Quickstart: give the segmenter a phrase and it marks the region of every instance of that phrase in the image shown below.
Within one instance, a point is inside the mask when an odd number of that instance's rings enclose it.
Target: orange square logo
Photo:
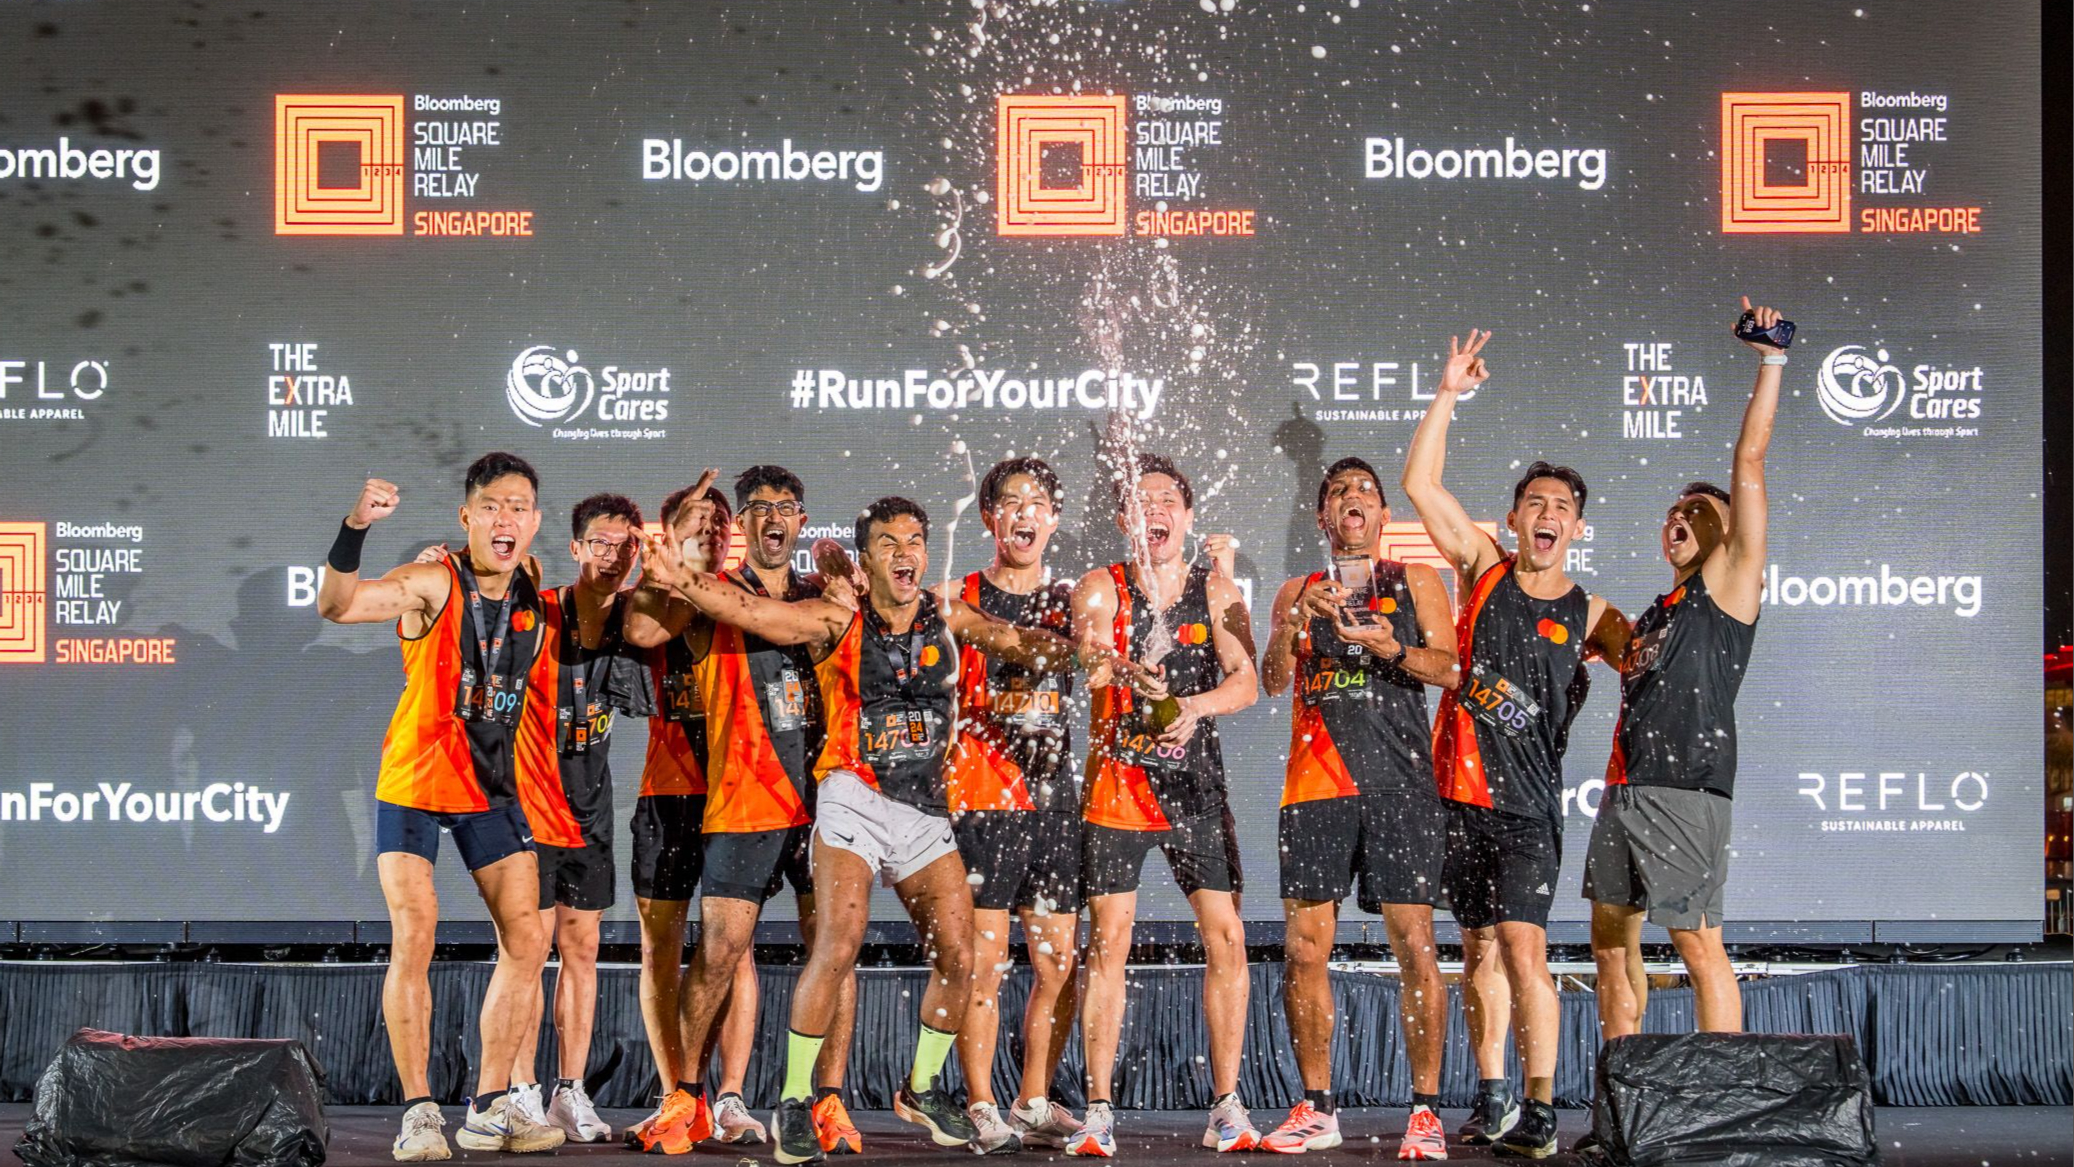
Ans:
[[[46,659],[45,618],[47,603],[45,524],[40,522],[0,522],[0,664],[43,663]]]
[[[1723,93],[1722,98],[1722,137],[1721,228],[1724,233],[1846,233],[1850,231],[1852,150],[1849,92],[1807,92],[1803,93]],[[1799,143],[1804,155],[1798,182],[1773,182],[1768,174],[1768,153],[1775,143]]]
[[[1385,525],[1380,535],[1377,554],[1382,558],[1410,564],[1415,563],[1425,564],[1451,578],[1456,566],[1436,548],[1421,522],[1394,521]],[[1498,530],[1496,522],[1477,522],[1475,526],[1496,541]]]
[[[997,233],[1002,236],[1120,236],[1126,234],[1125,199],[1128,182],[1126,100],[1123,96],[1002,95],[998,100],[997,157]]]
[[[276,95],[275,200],[277,235],[404,235],[403,191],[406,166],[403,96],[397,95]],[[320,174],[320,155],[327,146],[354,156],[351,184],[337,184],[339,174]]]

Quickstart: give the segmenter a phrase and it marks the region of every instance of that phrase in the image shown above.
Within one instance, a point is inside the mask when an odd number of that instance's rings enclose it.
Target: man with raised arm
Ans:
[[[1259,698],[1249,614],[1228,562],[1230,540],[1215,536],[1204,541],[1218,567],[1191,563],[1182,552],[1194,519],[1193,487],[1171,460],[1141,454],[1115,484],[1119,527],[1134,547],[1133,561],[1095,570],[1083,577],[1074,595],[1075,630],[1084,651],[1110,649],[1156,677],[1149,689],[1094,685],[1084,813],[1087,822],[1083,873],[1092,918],[1082,1016],[1088,1078],[1088,1107],[1080,1130],[1068,1141],[1067,1154],[1109,1157],[1115,1153],[1112,1091],[1125,1008],[1125,979],[1142,869],[1151,849],[1159,847],[1195,913],[1205,954],[1203,1000],[1208,1036],[1212,1104],[1201,1145],[1220,1151],[1252,1151],[1260,1139],[1237,1093],[1249,985],[1243,926],[1237,904],[1241,878],[1216,718],[1243,710]]]
[[[367,530],[401,504],[396,485],[369,478],[333,543],[316,601],[320,616],[341,624],[396,622],[406,684],[384,740],[377,790],[377,865],[392,927],[391,958],[383,989],[383,1017],[406,1103],[393,1157],[403,1163],[447,1159],[452,1155],[427,1080],[432,1004],[429,973],[438,915],[433,869],[442,832],[450,835],[490,911],[499,953],[481,1008],[477,1086],[457,1141],[471,1151],[545,1152],[563,1144],[563,1131],[533,1121],[507,1094],[522,1027],[539,1017],[543,939],[534,841],[577,847],[582,841],[553,767],[520,767],[515,737],[552,724],[555,694],[533,692],[555,677],[545,602],[522,567],[540,522],[537,472],[516,455],[492,452],[468,467],[459,518],[467,537],[465,551],[440,562],[405,564],[372,581],[358,574]],[[525,715],[544,701],[550,712],[544,719]],[[552,740],[533,753],[553,757]]]
[[[1572,721],[1589,685],[1582,664],[1593,655],[1617,662],[1627,638],[1627,622],[1614,607],[1576,584],[1565,573],[1565,552],[1582,527],[1588,489],[1580,475],[1569,467],[1536,460],[1515,484],[1506,520],[1519,549],[1510,555],[1476,525],[1442,480],[1447,433],[1456,399],[1489,376],[1480,354],[1491,334],[1472,331],[1464,343],[1454,338],[1435,399],[1414,436],[1402,483],[1433,543],[1455,566],[1462,601],[1456,627],[1461,684],[1444,695],[1434,730],[1435,775],[1450,818],[1442,885],[1463,933],[1465,1000],[1481,1080],[1477,1108],[1463,1134],[1469,1142],[1496,1142],[1502,1152],[1542,1158],[1557,1149],[1552,1093],[1560,1025],[1559,1004],[1547,964],[1546,924],[1559,874],[1562,837],[1562,762]],[[1491,959],[1501,962],[1516,1046],[1525,1068],[1524,1099],[1516,1103],[1504,1072],[1492,981],[1479,975]]]
[[[943,765],[955,716],[957,649],[969,645],[1043,673],[1072,667],[1077,656],[1106,663],[1107,653],[1076,653],[1069,640],[994,619],[958,599],[940,600],[921,586],[927,566],[928,515],[913,501],[889,496],[873,503],[858,517],[856,540],[865,582],[856,611],[818,597],[787,602],[744,592],[709,575],[685,570],[665,536],[650,540],[650,569],[710,618],[777,643],[812,647],[826,715],[826,739],[814,768],[818,785],[813,862],[820,921],[793,999],[782,1100],[773,1118],[778,1162],[790,1164],[824,1159],[810,1113],[811,1073],[835,1015],[838,989],[851,977],[867,920],[873,877],[894,888],[918,931],[933,970],[920,1002],[920,1035],[909,1075],[893,1095],[896,1116],[925,1128],[935,1143],[989,1153],[1019,1150],[1015,1136],[984,1141],[937,1079],[962,1024],[971,986],[972,894],[950,825]],[[823,570],[847,574],[848,562],[838,551],[823,562]]]
[[[975,990],[957,1045],[968,1093],[967,1115],[982,1134],[1010,1128],[1025,1145],[1061,1149],[1080,1124],[1070,1112],[1050,1098],[1052,1082],[1077,1014],[1076,972],[1081,888],[1082,827],[1079,782],[1072,759],[1071,675],[1038,673],[967,648],[960,663],[960,729],[947,762],[950,806],[962,858],[975,879]],[[952,594],[994,618],[1070,636],[1072,584],[1053,579],[1043,558],[1058,524],[1062,487],[1052,468],[1039,458],[1020,456],[992,466],[977,487],[982,522],[994,539],[994,561],[985,570],[969,573]],[[999,1034],[998,997],[1009,962],[1010,913],[1020,913],[1033,980],[1021,1022],[1023,1049],[1020,1087],[1004,1117],[993,1093],[992,1074]]]
[[[1305,1094],[1282,1125],[1263,1139],[1263,1149],[1291,1154],[1337,1146],[1342,1142],[1331,1087],[1330,1050],[1335,1018],[1327,967],[1341,903],[1358,885],[1362,910],[1381,914],[1401,974],[1400,1018],[1413,1077],[1412,1109],[1398,1159],[1445,1159],[1446,1133],[1437,1115],[1448,996],[1437,962],[1433,925],[1445,854],[1447,813],[1434,789],[1426,685],[1454,688],[1459,678],[1449,598],[1435,568],[1381,559],[1378,542],[1391,513],[1374,468],[1361,458],[1347,457],[1330,466],[1318,486],[1317,523],[1328,539],[1334,570],[1290,578],[1275,598],[1261,677],[1270,695],[1296,688],[1280,822],[1281,880],[1286,922],[1284,1006]],[[1362,576],[1352,591],[1340,571]]]
[[[1685,486],[1667,513],[1660,535],[1661,552],[1673,573],[1672,588],[1639,616],[1622,662],[1622,706],[1586,864],[1583,895],[1593,902],[1592,939],[1603,1038],[1638,1033],[1647,988],[1629,970],[1639,970],[1640,927],[1645,918],[1667,929],[1692,981],[1698,1030],[1732,1032],[1741,1030],[1740,990],[1722,943],[1722,912],[1728,864],[1737,745],[1734,703],[1750,657],[1762,590],[1768,516],[1765,464],[1786,359],[1784,348],[1752,340],[1761,361],[1733,455],[1729,491],[1699,480]],[[1777,311],[1741,302],[1761,330],[1778,323]]]
[[[645,872],[655,893],[643,916],[658,951],[679,936],[694,882],[700,886],[700,941],[679,986],[652,1008],[675,1013],[676,1034],[666,1053],[676,1063],[656,1120],[632,1131],[632,1139],[645,1150],[680,1155],[710,1136],[732,1143],[761,1142],[767,1135],[738,1094],[740,1066],[731,1050],[752,1037],[757,998],[753,959],[753,934],[764,904],[790,882],[798,897],[801,937],[811,948],[819,921],[809,851],[814,793],[811,766],[822,745],[823,711],[815,673],[822,649],[812,644],[773,640],[707,616],[680,596],[652,560],[629,617],[628,639],[665,653],[664,701],[702,735],[704,794],[695,823],[682,820],[693,808],[689,802],[660,801],[650,804],[657,820],[636,834],[637,881]],[[711,488],[713,471],[677,495],[666,529],[676,538],[677,563],[743,595],[797,601],[821,596],[821,582],[793,571],[793,552],[806,517],[803,481],[782,466],[758,465],[743,471],[734,484],[738,525],[748,544],[744,563],[721,572],[727,544],[726,498]],[[817,1139],[829,1153],[859,1153],[862,1140],[840,1097],[854,1011],[854,980],[845,980],[834,992],[835,1013],[815,1073],[817,1096],[812,1111]],[[724,1091],[709,1108],[704,1088],[705,1055],[716,1027],[726,1027],[735,1037],[721,1042]],[[667,843],[672,837],[698,842],[697,861]],[[693,782],[670,782],[670,789],[690,793]]]

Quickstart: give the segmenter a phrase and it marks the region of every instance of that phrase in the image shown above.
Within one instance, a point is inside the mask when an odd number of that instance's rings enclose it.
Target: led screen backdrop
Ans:
[[[571,578],[564,517],[578,497],[610,488],[653,506],[702,467],[781,461],[805,476],[813,532],[837,534],[878,493],[912,494],[939,516],[932,571],[983,564],[978,524],[943,529],[975,463],[1032,450],[1055,460],[1069,484],[1059,569],[1078,571],[1119,554],[1095,452],[1126,426],[1196,477],[1199,530],[1233,532],[1258,629],[1276,584],[1323,562],[1310,505],[1322,466],[1358,453],[1395,478],[1452,333],[1490,327],[1492,379],[1459,409],[1448,479],[1478,517],[1501,521],[1518,468],[1538,456],[1576,463],[1593,489],[1575,577],[1633,613],[1665,586],[1656,524],[1682,482],[1722,477],[1756,360],[1725,334],[1743,293],[1800,323],[1771,457],[1774,515],[1765,611],[1740,709],[1743,745],[1730,920],[1849,930],[1853,921],[1924,921],[1936,935],[1987,935],[1977,922],[2037,919],[2039,487],[2038,85],[2033,4],[1736,5],[1263,3],[765,3],[750,4],[345,5],[20,3],[0,12],[0,886],[0,920],[349,920],[381,917],[373,869],[373,769],[401,673],[389,630],[326,626],[313,611],[315,568],[364,476],[393,478],[405,503],[369,542],[375,570],[455,535],[460,471],[479,452],[507,447],[540,466],[550,518],[536,547],[554,583]],[[1286,697],[1224,724],[1253,917],[1277,917],[1274,819],[1288,730]],[[1618,702],[1614,676],[1601,669],[1568,751],[1563,915],[1583,916],[1575,891]],[[629,724],[617,746],[621,820],[631,805],[644,731]],[[1148,880],[1148,918],[1186,912],[1164,873]],[[442,866],[450,912],[478,914],[453,863]],[[1400,500],[1401,556],[1430,554]]]

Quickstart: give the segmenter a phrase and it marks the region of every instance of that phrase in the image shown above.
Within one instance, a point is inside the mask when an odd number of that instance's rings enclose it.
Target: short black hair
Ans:
[[[464,479],[464,498],[473,495],[477,490],[502,477],[513,474],[526,478],[538,496],[539,476],[531,464],[519,456],[506,452],[492,452],[479,457],[468,467]]]
[[[1388,505],[1380,477],[1370,463],[1358,457],[1349,456],[1340,459],[1327,468],[1319,484],[1317,495],[1317,511],[1323,513],[1325,506],[1327,493],[1331,480],[1343,472],[1360,471],[1367,474],[1375,483],[1379,500],[1384,506]]]
[[[746,506],[751,494],[759,487],[790,492],[796,500],[802,503],[806,502],[806,492],[803,482],[797,475],[781,466],[770,464],[761,464],[748,467],[738,475],[734,483],[735,505],[737,509]]]
[[[641,527],[643,521],[638,505],[630,498],[616,493],[598,493],[581,500],[572,510],[572,538],[582,539],[589,523],[598,518],[613,517],[625,519],[634,527]]]
[[[1687,483],[1678,496],[1682,498],[1697,494],[1715,498],[1725,505],[1731,504],[1731,497],[1727,491],[1709,482],[1697,480]]]
[[[1192,485],[1189,480],[1170,459],[1158,454],[1144,453],[1136,457],[1135,473],[1127,478],[1119,478],[1112,483],[1115,498],[1119,511],[1123,510],[1130,491],[1135,490],[1139,482],[1145,477],[1156,474],[1164,475],[1174,480],[1179,487],[1185,507],[1193,510],[1194,498]]]
[[[978,486],[977,500],[983,514],[992,511],[1007,480],[1019,474],[1030,476],[1051,498],[1055,507],[1062,500],[1063,486],[1056,474],[1046,462],[1037,457],[1020,457],[1004,460],[994,465],[986,474]]]
[[[1579,515],[1583,515],[1588,497],[1587,485],[1581,475],[1574,469],[1566,465],[1553,464],[1544,460],[1536,460],[1517,482],[1514,488],[1512,506],[1517,509],[1530,482],[1544,478],[1554,478],[1566,484],[1573,493]]]
[[[858,515],[853,544],[860,554],[864,553],[873,526],[900,516],[911,516],[919,522],[925,543],[928,537],[930,524],[927,513],[920,504],[901,496],[887,496],[874,501]]]
[[[661,510],[661,521],[666,527],[673,523],[681,506],[692,497],[693,486],[684,486],[665,497]],[[732,512],[724,494],[716,487],[708,487],[704,498],[715,505],[723,519],[730,517]]]

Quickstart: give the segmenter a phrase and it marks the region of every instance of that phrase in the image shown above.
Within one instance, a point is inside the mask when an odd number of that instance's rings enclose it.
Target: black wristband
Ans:
[[[1400,642],[1398,650],[1394,657],[1386,663],[1394,667],[1401,667],[1408,654],[1408,646]]]
[[[368,528],[355,528],[342,519],[339,531],[325,561],[332,572],[343,574],[356,574],[360,569],[362,548],[368,532]]]

